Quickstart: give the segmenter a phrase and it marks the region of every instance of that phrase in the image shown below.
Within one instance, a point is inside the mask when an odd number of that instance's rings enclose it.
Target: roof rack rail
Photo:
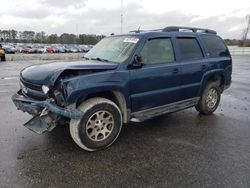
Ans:
[[[209,29],[201,28],[192,27],[176,26],[168,26],[170,27],[166,27],[162,29],[147,30],[143,30],[137,29],[139,30],[135,30],[129,31],[135,33],[148,32],[152,31],[167,32],[177,32],[184,31],[201,32],[213,34],[217,34],[217,32],[213,30]]]
[[[162,31],[164,29],[160,29],[148,30],[143,30],[137,29],[139,30],[133,30],[128,32],[138,33],[143,32],[157,31]]]
[[[208,33],[213,34],[217,34],[217,32],[213,30],[209,29],[202,28],[190,27],[174,26],[171,26],[167,27],[161,30],[164,32],[176,32],[185,31],[200,32]]]

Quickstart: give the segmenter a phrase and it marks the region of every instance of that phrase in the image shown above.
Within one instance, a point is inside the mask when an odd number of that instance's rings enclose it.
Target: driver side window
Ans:
[[[145,64],[149,64],[166,63],[170,63],[175,61],[173,49],[171,42],[172,41],[168,38],[159,38],[155,39],[152,39],[147,41],[144,46],[141,52],[141,54],[142,62]]]

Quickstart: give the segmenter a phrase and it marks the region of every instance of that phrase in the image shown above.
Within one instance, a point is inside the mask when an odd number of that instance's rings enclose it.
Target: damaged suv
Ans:
[[[195,107],[201,114],[212,114],[218,106],[222,92],[231,85],[232,61],[228,48],[220,37],[212,30],[199,28],[181,27],[172,26],[160,30],[148,31],[133,31],[128,34],[106,37],[96,45],[85,55],[83,60],[70,62],[59,62],[28,67],[20,72],[20,84],[21,88],[12,98],[17,108],[32,115],[32,119],[24,125],[38,134],[53,130],[60,122],[69,123],[70,134],[77,145],[88,151],[94,151],[108,147],[116,140],[121,131],[123,124],[132,121],[140,122],[160,115],[177,111],[191,107]]]

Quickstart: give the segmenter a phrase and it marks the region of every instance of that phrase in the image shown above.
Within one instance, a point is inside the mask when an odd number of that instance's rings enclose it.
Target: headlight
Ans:
[[[50,90],[48,86],[44,85],[42,85],[42,90],[44,94],[47,94],[49,91]]]

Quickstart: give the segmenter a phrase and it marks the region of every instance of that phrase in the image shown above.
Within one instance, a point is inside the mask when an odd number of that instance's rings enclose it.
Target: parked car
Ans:
[[[91,48],[87,45],[80,45],[79,47],[81,52],[88,52]]]
[[[59,47],[58,48],[58,53],[65,53],[66,51],[65,47],[61,46]]]
[[[39,44],[31,44],[31,47],[30,48],[32,49],[33,53],[45,53],[46,51],[46,50],[43,45]]]
[[[218,107],[222,92],[231,85],[232,59],[228,49],[223,40],[212,30],[199,28],[181,27],[167,27],[161,30],[143,32],[139,31],[117,36],[111,36],[103,39],[87,53],[83,61],[65,62],[31,66],[23,70],[20,75],[21,90],[11,97],[17,108],[34,116],[25,126],[30,129],[40,134],[46,131],[51,131],[56,127],[59,120],[69,120],[70,133],[75,143],[83,149],[89,151],[94,151],[108,147],[116,140],[120,133],[123,124],[132,121],[140,122],[157,116],[193,107],[202,114],[208,115],[213,113]]]
[[[30,47],[25,47],[20,49],[22,50],[19,52],[24,53],[33,53],[35,51]]]
[[[40,47],[34,47],[32,48],[34,53],[45,53],[46,50],[44,48]]]
[[[0,45],[0,60],[2,61],[6,61],[5,52],[4,48],[3,50],[1,43]]]
[[[17,51],[15,47],[8,45],[4,45],[2,48],[4,49],[6,54],[13,54],[17,52],[15,51]]]
[[[55,53],[56,52],[55,48],[49,47],[47,47],[46,50],[47,53]]]
[[[74,47],[71,47],[70,50],[70,52],[74,53],[78,52],[78,49]]]

